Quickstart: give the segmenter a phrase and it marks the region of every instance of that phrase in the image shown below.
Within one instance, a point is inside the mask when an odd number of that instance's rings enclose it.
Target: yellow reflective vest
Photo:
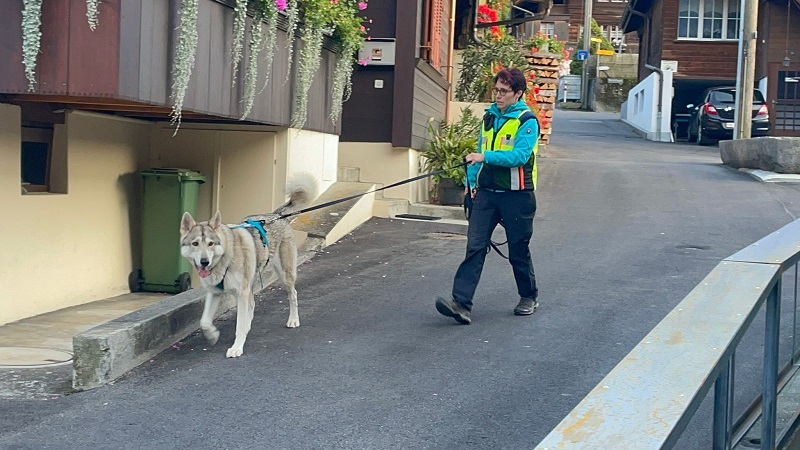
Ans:
[[[511,168],[483,163],[477,178],[477,187],[481,188],[501,190],[531,190],[536,188],[537,176],[537,170],[536,157],[538,153],[538,137],[537,137],[529,159],[523,166]],[[516,118],[508,119],[495,133],[493,121],[498,119],[488,112],[484,119],[481,129],[481,151],[511,151],[514,147],[516,135],[522,124],[529,120],[537,120],[530,110],[524,110]],[[490,120],[486,120],[488,116],[492,116]]]

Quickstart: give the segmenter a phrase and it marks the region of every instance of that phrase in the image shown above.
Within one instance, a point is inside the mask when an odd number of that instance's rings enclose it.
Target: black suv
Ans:
[[[691,114],[689,125],[689,141],[695,140],[699,145],[709,145],[720,139],[733,139],[736,87],[716,87],[705,90],[701,105],[688,104],[687,108]],[[768,107],[760,91],[754,90],[751,133],[752,137],[769,135],[771,129]]]

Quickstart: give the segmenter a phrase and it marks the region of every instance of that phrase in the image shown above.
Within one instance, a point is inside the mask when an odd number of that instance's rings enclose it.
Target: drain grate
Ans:
[[[51,366],[65,364],[71,362],[73,355],[68,352],[54,349],[27,347],[0,347],[0,368],[26,368]]]
[[[449,240],[466,240],[467,238],[466,234],[447,232],[433,232],[431,233],[427,233],[427,236],[434,239]]]

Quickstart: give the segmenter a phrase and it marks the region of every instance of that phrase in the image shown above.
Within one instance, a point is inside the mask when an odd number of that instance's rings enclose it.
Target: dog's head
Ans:
[[[189,212],[184,212],[181,223],[181,255],[192,262],[201,278],[209,277],[210,272],[223,256],[225,252],[220,233],[221,221],[220,211],[215,214],[208,222],[196,222]]]

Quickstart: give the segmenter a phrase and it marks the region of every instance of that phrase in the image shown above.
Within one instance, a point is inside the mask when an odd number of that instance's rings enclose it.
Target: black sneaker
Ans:
[[[435,304],[437,311],[444,316],[451,317],[461,324],[471,324],[470,312],[451,298],[446,299],[442,297],[437,297]]]
[[[530,315],[534,313],[538,306],[538,301],[535,299],[522,297],[517,305],[514,309],[514,314],[519,316],[524,315]]]

